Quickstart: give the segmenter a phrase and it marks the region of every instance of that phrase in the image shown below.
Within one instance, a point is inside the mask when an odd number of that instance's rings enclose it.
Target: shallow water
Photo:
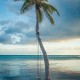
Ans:
[[[29,59],[25,58],[27,59],[17,58],[19,59],[15,58],[17,59],[5,58],[7,59],[3,58],[5,59],[0,59],[0,80],[38,80],[36,79],[37,75],[37,60],[33,59]],[[52,59],[48,60],[50,61],[50,74],[51,80],[80,80],[80,61],[79,59],[75,60],[77,59],[73,59],[67,60],[69,59],[64,60],[66,59],[62,60],[57,60]],[[41,60],[40,75],[42,80],[44,80],[44,64],[43,60]]]

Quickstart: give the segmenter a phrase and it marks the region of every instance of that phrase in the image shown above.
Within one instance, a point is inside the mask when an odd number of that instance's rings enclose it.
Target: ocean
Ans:
[[[40,63],[39,69],[38,69],[40,73],[39,72],[40,78],[40,80],[44,80],[45,70],[44,65],[43,56],[31,55],[0,55],[0,80],[37,80],[37,64],[38,58],[39,56],[40,60],[38,63]],[[71,55],[49,55],[48,58],[49,58],[50,72],[50,76],[51,80],[80,80],[80,56],[78,55],[73,55],[75,56]]]

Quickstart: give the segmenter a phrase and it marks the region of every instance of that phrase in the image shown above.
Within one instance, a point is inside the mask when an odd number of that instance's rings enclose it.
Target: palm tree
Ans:
[[[48,0],[24,0],[24,2],[21,9],[21,13],[25,13],[28,9],[29,11],[29,7],[30,8],[33,6],[35,6],[36,16],[36,34],[38,41],[39,44],[43,54],[45,67],[45,80],[50,80],[49,71],[49,63],[46,51],[43,45],[40,37],[39,28],[39,23],[42,22],[43,18],[43,13],[45,13],[47,18],[48,18],[52,25],[53,23],[54,25],[54,21],[51,15],[53,12],[57,12],[58,16],[59,14],[56,8],[48,3]],[[16,1],[21,1],[19,0],[13,0]]]

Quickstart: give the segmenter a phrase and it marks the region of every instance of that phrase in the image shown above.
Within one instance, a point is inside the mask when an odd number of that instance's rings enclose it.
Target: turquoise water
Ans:
[[[36,60],[38,57],[37,55],[0,55],[0,60],[10,60],[8,59],[12,60],[17,59],[23,59],[21,60],[25,59],[30,60],[33,60],[31,59]],[[54,60],[52,59],[57,60],[64,60],[67,59],[65,60],[69,59],[67,60],[72,59],[80,59],[80,55],[49,55],[48,57],[51,61],[51,59]],[[39,56],[42,60],[43,58],[42,54],[41,56]]]
[[[37,75],[37,60],[38,56],[36,55],[26,55],[28,56],[20,55],[10,55],[12,56],[7,55],[3,56],[4,55],[0,56],[0,80],[38,80],[36,79]],[[80,56],[78,55],[73,56],[71,55],[64,56],[62,55],[63,56],[57,55],[59,56],[55,55],[55,56],[50,55],[52,56],[48,56],[50,64],[50,74],[51,80],[80,80]],[[41,62],[40,73],[41,79],[44,80],[44,71],[45,73],[44,68],[44,63],[43,58],[44,57],[40,56],[41,59],[40,64]]]

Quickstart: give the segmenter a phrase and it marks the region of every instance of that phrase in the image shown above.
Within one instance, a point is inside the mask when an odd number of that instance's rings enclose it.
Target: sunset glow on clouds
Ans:
[[[44,42],[44,46],[49,56],[50,55],[80,55],[80,38],[76,39],[78,38],[74,39],[62,40],[59,41],[49,42]],[[38,55],[36,54],[37,52],[37,44],[33,44],[21,45],[6,45],[0,44],[0,51],[1,55],[5,55],[3,54],[9,55],[7,54],[12,55],[20,55],[18,54],[25,55]],[[42,56],[42,53],[41,54]]]

